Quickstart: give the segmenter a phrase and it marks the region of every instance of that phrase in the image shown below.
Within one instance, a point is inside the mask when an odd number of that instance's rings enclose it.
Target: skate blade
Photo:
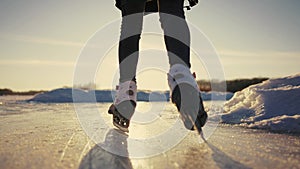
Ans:
[[[202,131],[198,134],[200,134],[200,138],[206,143],[207,143],[207,141],[204,136],[203,131]]]

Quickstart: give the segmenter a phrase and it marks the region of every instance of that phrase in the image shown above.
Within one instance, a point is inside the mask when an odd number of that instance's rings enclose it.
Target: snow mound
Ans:
[[[79,89],[65,88],[60,88],[47,92],[41,93],[26,101],[32,102],[51,103],[69,103],[73,102],[77,103],[84,102],[88,103],[97,102],[113,102],[113,99],[115,95],[115,91],[111,90],[90,90],[88,91]],[[168,101],[170,100],[170,96],[169,92],[165,92],[155,91],[154,92],[148,91],[139,91],[137,94],[137,100],[140,101],[151,102],[164,101]],[[206,92],[208,93],[201,93],[203,101],[204,100],[226,100],[230,99],[233,95],[232,93],[210,92]]]
[[[250,86],[241,91],[235,93],[233,97],[229,101],[225,103],[224,107],[224,111],[226,114],[222,115],[222,122],[227,123],[233,124],[237,124],[251,128],[267,129],[272,131],[300,133],[300,74],[297,75],[281,78],[267,80],[262,83]]]
[[[49,103],[53,102],[55,103],[72,102],[72,89],[70,88],[59,88],[61,89],[57,89],[47,92],[41,93],[36,95],[31,99],[30,99],[26,101],[32,102],[36,102]]]
[[[88,91],[79,89],[65,88],[60,88],[47,92],[41,93],[26,101],[32,102],[51,103],[69,103],[73,102],[78,103],[83,102],[87,103],[100,102],[113,102],[113,98],[115,95],[115,91],[109,90],[90,90]],[[169,93],[167,92],[153,92],[139,91],[137,95],[138,102],[139,101],[168,101],[169,99]]]

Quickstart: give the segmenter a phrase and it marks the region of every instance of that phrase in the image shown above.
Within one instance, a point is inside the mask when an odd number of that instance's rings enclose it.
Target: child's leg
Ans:
[[[140,35],[142,30],[143,18],[143,14],[145,3],[143,0],[135,1],[133,3],[129,3],[124,0],[121,5],[122,17],[121,33],[119,45],[119,64],[120,74],[119,85],[117,86],[116,95],[114,102],[109,108],[108,112],[113,115],[113,124],[120,129],[128,133],[128,129],[130,122],[130,120],[135,110],[136,105],[137,89],[135,76],[138,59],[139,43]]]
[[[124,3],[121,8],[122,14],[121,32],[119,44],[119,51],[118,53],[119,57],[120,79],[120,83],[127,81],[131,81],[131,80],[135,81],[136,69],[138,60],[139,52],[138,54],[139,48],[139,42],[142,30],[143,20],[143,14],[145,6],[145,2],[143,0],[139,0],[132,3]]]
[[[169,61],[171,67],[168,76],[168,81],[171,92],[171,97],[172,101],[176,106],[181,115],[181,116],[186,128],[193,130],[196,128],[200,133],[202,128],[206,122],[207,118],[207,114],[204,109],[202,100],[198,85],[193,75],[190,71],[190,34],[188,26],[185,19],[183,8],[183,0],[160,0],[159,3],[160,19],[165,35],[165,43],[168,51]],[[173,37],[167,36],[169,35]]]
[[[164,37],[165,43],[168,53],[169,58],[169,62],[171,66],[177,64],[183,64],[190,68],[190,32],[187,24],[185,18],[183,7],[184,0],[159,0],[159,4],[160,20],[165,36]]]

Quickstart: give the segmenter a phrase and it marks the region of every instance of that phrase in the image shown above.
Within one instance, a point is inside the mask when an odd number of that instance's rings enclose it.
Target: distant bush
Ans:
[[[260,83],[266,80],[268,80],[268,78],[255,78],[251,79],[240,79],[228,81],[226,82],[227,86],[227,91],[232,92],[240,91],[245,88],[251,85]]]
[[[235,92],[240,91],[249,86],[252,85],[260,83],[266,80],[268,80],[268,78],[253,78],[251,79],[245,79],[227,80],[226,82],[222,81],[215,80],[209,81],[205,80],[201,80],[197,82],[201,91],[205,91],[206,92],[214,90],[215,91],[225,91],[234,93]],[[226,83],[226,89],[224,89],[225,84],[223,83]]]
[[[213,90],[214,91],[220,91],[224,92],[225,91],[234,93],[235,92],[240,91],[247,87],[251,85],[260,83],[268,79],[269,78],[253,78],[251,79],[243,79],[229,80],[225,82],[223,81],[214,80],[210,81],[204,80],[197,81],[198,84],[201,91],[208,92]],[[15,92],[10,89],[4,88],[6,89],[0,89],[0,96],[5,95],[35,95],[39,93],[45,92],[47,92],[42,90],[40,91],[33,91],[19,92]],[[95,90],[96,88],[96,84],[92,83],[87,83],[89,84],[77,85],[76,84],[75,88],[86,90]],[[223,88],[226,86],[225,85],[224,83],[226,83],[227,88]]]
[[[0,89],[0,96],[7,95],[35,95],[35,94],[44,92],[46,91],[33,91],[19,92],[15,92],[10,89]]]
[[[11,89],[0,89],[0,95],[11,95],[13,92]]]

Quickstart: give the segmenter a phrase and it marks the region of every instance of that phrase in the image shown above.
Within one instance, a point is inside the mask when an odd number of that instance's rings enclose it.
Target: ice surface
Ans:
[[[262,83],[250,86],[239,92],[236,92],[232,98],[225,104],[224,109],[225,113],[222,117],[222,122],[227,123],[233,124],[237,124],[248,127],[253,128],[267,129],[272,131],[291,132],[300,133],[300,74],[295,75],[282,78],[272,79],[266,81]]]

